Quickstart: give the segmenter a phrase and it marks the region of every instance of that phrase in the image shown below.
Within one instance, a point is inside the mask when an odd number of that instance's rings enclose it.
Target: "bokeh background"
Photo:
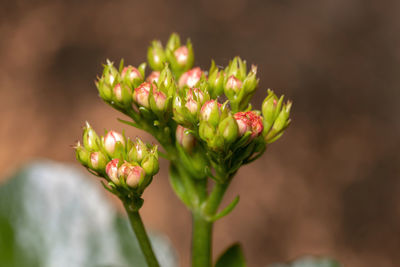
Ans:
[[[235,241],[242,241],[249,266],[262,266],[269,263],[288,260],[304,254],[329,255],[352,267],[398,266],[400,261],[400,143],[399,139],[400,33],[400,1],[325,0],[319,1],[263,0],[183,1],[88,1],[17,0],[0,2],[0,128],[0,161],[1,177],[6,178],[20,166],[35,158],[47,158],[76,164],[71,146],[81,135],[81,127],[87,119],[99,131],[112,128],[120,130],[126,127],[115,120],[123,116],[98,99],[94,81],[107,57],[116,62],[123,57],[128,64],[137,65],[146,59],[147,46],[155,37],[165,42],[171,32],[178,32],[185,39],[190,37],[195,46],[196,63],[207,70],[213,57],[219,65],[226,65],[231,58],[238,55],[259,67],[260,89],[253,102],[258,108],[269,87],[294,101],[292,125],[282,139],[270,147],[265,156],[240,171],[226,196],[227,202],[239,193],[241,201],[233,213],[215,225],[215,255]],[[144,195],[145,203],[142,213],[148,227],[166,233],[179,252],[181,266],[188,266],[190,258],[190,216],[169,187],[167,176],[167,163],[163,160],[160,172]],[[133,129],[126,129],[130,137],[139,135],[151,141],[149,136]]]

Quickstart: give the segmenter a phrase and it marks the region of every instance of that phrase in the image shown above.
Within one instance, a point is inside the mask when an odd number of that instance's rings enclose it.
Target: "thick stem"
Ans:
[[[131,225],[135,233],[141,249],[145,257],[148,266],[151,267],[159,267],[159,264],[153,251],[149,238],[147,234],[144,226],[142,220],[138,211],[131,211],[126,205],[125,207],[126,211],[127,211],[130,222]]]
[[[192,267],[210,267],[212,260],[212,230],[213,224],[205,219],[199,214],[195,212],[193,215],[193,224],[192,247]]]

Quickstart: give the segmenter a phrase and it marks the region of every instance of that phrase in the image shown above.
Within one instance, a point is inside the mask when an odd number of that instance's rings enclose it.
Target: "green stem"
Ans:
[[[151,267],[159,267],[159,264],[153,251],[149,238],[147,234],[144,226],[142,220],[138,211],[132,211],[128,208],[130,207],[125,206],[130,222],[131,225],[134,231],[138,241],[141,249],[145,257],[148,266]]]
[[[212,234],[213,222],[208,221],[207,217],[215,214],[222,200],[228,186],[229,182],[225,183],[216,183],[206,202],[203,208],[202,212],[193,211],[193,225],[192,248],[192,267],[207,267],[211,266],[212,260]]]
[[[193,215],[193,224],[192,247],[192,267],[210,267],[212,259],[212,228],[213,224],[205,219],[198,213],[194,212]]]
[[[215,215],[216,212],[222,200],[230,181],[229,179],[228,182],[224,183],[216,183],[213,188],[213,189],[210,194],[204,207],[203,206],[203,211],[206,215],[211,216]]]

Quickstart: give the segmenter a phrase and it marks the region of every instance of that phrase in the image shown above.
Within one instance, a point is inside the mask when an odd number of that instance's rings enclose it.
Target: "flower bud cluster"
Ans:
[[[83,165],[100,176],[105,178],[112,184],[114,189],[122,188],[132,190],[140,195],[151,181],[152,177],[157,173],[159,168],[157,146],[151,147],[145,144],[139,139],[133,142],[120,133],[113,131],[108,131],[104,137],[99,137],[91,126],[87,122],[83,132],[83,146],[79,141],[75,147],[77,160]]]
[[[163,69],[166,63],[168,63],[171,69],[178,78],[183,72],[189,70],[193,66],[194,60],[194,55],[192,45],[189,39],[185,45],[181,45],[180,37],[174,32],[170,37],[164,50],[160,41],[153,41],[151,45],[148,50],[147,56],[150,67],[155,71],[159,71]]]
[[[112,62],[108,61],[104,67],[103,74],[95,83],[98,89],[100,97],[107,102],[118,108],[127,108],[131,106],[132,100],[132,95],[133,89],[144,81],[144,73],[146,64],[143,63],[137,68],[130,66],[123,67],[123,61],[121,61],[120,67],[119,71],[114,67]]]
[[[247,71],[246,62],[242,60],[238,57],[235,57],[229,64],[225,69],[223,73],[218,71],[215,67],[212,74],[214,78],[210,81],[214,86],[216,93],[220,93],[221,89],[221,82],[218,78],[223,79],[222,85],[224,93],[229,100],[231,104],[232,111],[236,112],[241,111],[248,109],[250,100],[257,88],[259,80],[256,78],[257,70],[256,66],[252,65],[248,74]]]
[[[213,150],[224,150],[230,144],[234,142],[237,138],[239,134],[238,130],[238,126],[235,120],[227,107],[227,103],[221,104],[214,100],[210,100],[205,103],[202,107],[200,112],[200,116],[199,133],[200,138],[206,142],[209,148]]]
[[[210,99],[209,95],[206,88],[206,84],[202,84],[197,88],[190,88],[186,87],[181,89],[176,95],[173,102],[173,119],[178,123],[190,127],[196,127],[199,119],[200,110],[204,103]]]
[[[263,125],[264,126],[263,133],[264,138],[267,143],[271,143],[275,141],[281,137],[284,131],[289,125],[291,120],[289,118],[292,102],[283,103],[284,96],[281,96],[278,100],[278,98],[272,90],[268,90],[268,96],[264,100],[262,105]]]

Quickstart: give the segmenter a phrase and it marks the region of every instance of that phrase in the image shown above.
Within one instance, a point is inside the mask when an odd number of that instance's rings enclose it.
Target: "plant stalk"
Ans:
[[[129,219],[131,226],[134,231],[138,241],[141,249],[145,257],[148,266],[151,267],[159,267],[159,264],[157,260],[151,245],[149,238],[147,234],[143,223],[140,215],[138,211],[132,211],[126,206],[125,206]]]
[[[201,216],[201,214],[194,212],[193,215],[193,224],[192,247],[192,267],[210,267],[212,260],[212,231],[213,223],[208,221]]]

